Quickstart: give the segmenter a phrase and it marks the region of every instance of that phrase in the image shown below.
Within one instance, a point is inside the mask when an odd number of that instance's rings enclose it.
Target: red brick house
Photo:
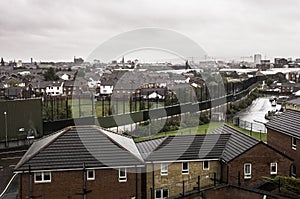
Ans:
[[[283,153],[264,143],[229,126],[225,125],[212,132],[214,134],[229,134],[231,135],[225,147],[221,158],[222,166],[222,176],[221,180],[228,184],[233,184],[242,185],[250,187],[258,186],[264,183],[263,177],[269,177],[271,178],[277,175],[288,176],[290,172],[290,167],[292,164],[293,160],[289,157]]]
[[[299,132],[300,126],[300,112],[296,110],[286,110],[286,111],[266,124],[267,132],[267,140],[269,145],[281,151],[285,154],[294,159],[294,162],[291,168],[290,176],[299,178],[300,176],[300,130]]]
[[[135,144],[131,138],[117,134],[95,127],[69,127],[33,143],[16,167],[15,172],[19,174],[19,198],[33,198],[38,197],[50,199],[67,198],[71,199],[87,197],[96,199],[101,198],[117,199],[124,198],[141,198],[141,167],[143,167],[143,160],[138,151]]]

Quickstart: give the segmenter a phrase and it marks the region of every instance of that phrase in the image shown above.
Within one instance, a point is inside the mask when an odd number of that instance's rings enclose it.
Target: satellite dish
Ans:
[[[35,139],[33,138],[37,137],[37,132],[35,128],[30,128],[28,131],[27,135],[27,139]]]

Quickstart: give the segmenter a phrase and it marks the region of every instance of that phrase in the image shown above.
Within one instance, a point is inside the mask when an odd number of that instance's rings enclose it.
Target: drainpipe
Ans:
[[[154,164],[152,161],[152,191],[153,199],[155,196],[155,181],[154,168]]]
[[[32,199],[33,199],[33,184],[32,180],[33,182],[31,170],[31,166],[29,164],[29,176],[30,180],[29,185],[29,198]]]
[[[138,196],[138,177],[137,166],[135,166],[135,173],[136,187],[136,198],[140,198]]]
[[[20,199],[22,199],[22,185],[23,183],[22,182],[23,178],[22,180],[23,175],[23,171],[20,175],[20,180],[19,178],[20,182],[19,186],[20,190],[19,191],[20,195]]]

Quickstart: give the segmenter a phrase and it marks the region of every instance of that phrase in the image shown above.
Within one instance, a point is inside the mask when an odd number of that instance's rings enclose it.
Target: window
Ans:
[[[188,162],[182,162],[182,174],[188,174],[189,172],[189,167]]]
[[[120,168],[119,171],[119,182],[126,182],[127,180],[127,175],[126,168]]]
[[[161,163],[161,175],[168,175],[168,164],[166,163]]]
[[[295,150],[296,150],[297,142],[296,143],[296,138],[294,137],[292,137],[292,149]]]
[[[35,183],[51,182],[51,172],[38,172],[34,173],[34,179]]]
[[[87,172],[87,180],[95,180],[95,170],[91,169],[88,169]]]
[[[270,166],[270,174],[272,175],[273,174],[277,174],[277,163],[271,163]]]
[[[245,163],[244,166],[244,179],[251,179],[251,164],[249,163]]]
[[[291,177],[296,177],[296,167],[293,163],[293,165],[291,165]]]
[[[203,170],[209,170],[210,164],[209,166],[209,161],[204,161],[203,164]]]
[[[156,190],[155,191],[155,199],[164,199],[169,197],[169,190],[167,189],[158,189]]]

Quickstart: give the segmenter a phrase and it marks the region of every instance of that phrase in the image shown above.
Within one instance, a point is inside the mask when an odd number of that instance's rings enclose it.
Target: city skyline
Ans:
[[[149,27],[155,27],[174,30],[190,38],[200,45],[210,56],[220,59],[238,59],[259,53],[271,60],[276,57],[289,57],[296,58],[300,53],[297,44],[300,40],[297,36],[300,32],[300,25],[297,20],[300,16],[298,10],[300,2],[293,0],[289,0],[288,3],[280,1],[265,1],[220,0],[215,2],[205,1],[195,1],[181,2],[167,1],[163,3],[156,1],[144,1],[140,4],[135,0],[114,2],[90,1],[84,5],[80,1],[62,2],[25,0],[19,1],[14,0],[8,3],[4,1],[0,3],[0,23],[1,27],[0,34],[0,56],[7,60],[14,59],[30,60],[31,56],[35,61],[57,61],[72,60],[74,55],[85,58],[103,42],[118,34],[138,28]]]

